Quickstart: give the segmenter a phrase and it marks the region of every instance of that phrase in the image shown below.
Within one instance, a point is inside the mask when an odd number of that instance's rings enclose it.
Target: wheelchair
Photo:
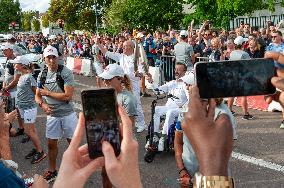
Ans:
[[[145,147],[146,151],[144,155],[144,160],[148,163],[154,162],[153,161],[154,159],[156,154],[159,153],[158,148],[159,140],[155,140],[153,139],[155,134],[157,134],[158,133],[154,133],[154,120],[155,108],[157,104],[158,101],[163,99],[166,98],[173,98],[177,99],[178,98],[170,94],[166,95],[165,95],[161,97],[159,91],[157,93],[153,92],[156,94],[156,99],[153,100],[151,104],[151,120],[148,126],[148,133],[146,137],[146,145]],[[170,152],[174,150],[174,145],[175,127],[178,122],[178,117],[176,117],[175,120],[174,124],[170,125],[168,129],[168,133],[164,141],[164,151],[166,152]],[[165,118],[163,117],[161,117],[161,120]],[[160,138],[159,135],[158,138]]]

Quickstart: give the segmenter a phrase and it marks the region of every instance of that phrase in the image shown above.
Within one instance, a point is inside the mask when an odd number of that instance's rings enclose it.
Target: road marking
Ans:
[[[284,173],[284,166],[279,165],[275,163],[264,161],[263,159],[259,159],[243,154],[236,152],[232,152],[232,157],[239,160],[243,161],[259,166],[267,168],[272,170],[277,171]]]

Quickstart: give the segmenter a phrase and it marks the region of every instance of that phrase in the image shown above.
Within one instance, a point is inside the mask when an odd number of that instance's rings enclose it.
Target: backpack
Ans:
[[[12,65],[9,61],[6,65],[6,69],[7,69],[9,74],[12,76],[13,76],[15,71],[14,68],[13,63]]]
[[[62,69],[63,71],[64,66],[59,64],[58,67],[56,75],[56,82],[62,91],[65,92],[64,87],[64,81],[61,75]],[[48,71],[48,67],[46,65],[42,72],[40,79],[40,83],[42,84],[43,87],[45,84]]]

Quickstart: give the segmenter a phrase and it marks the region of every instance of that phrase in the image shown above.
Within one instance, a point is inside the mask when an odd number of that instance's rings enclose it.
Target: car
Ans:
[[[2,34],[0,34],[0,42],[4,42],[5,40],[5,36]]]

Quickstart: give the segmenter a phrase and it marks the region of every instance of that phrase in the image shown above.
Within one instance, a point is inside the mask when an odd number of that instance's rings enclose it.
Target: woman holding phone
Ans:
[[[136,99],[133,93],[132,92],[132,87],[131,82],[129,78],[124,72],[122,68],[118,64],[114,63],[115,64],[109,64],[105,69],[103,73],[98,76],[104,81],[104,82],[107,87],[111,87],[114,88],[117,94],[117,103],[121,105],[125,110],[131,121],[133,126],[135,123],[135,117],[137,114],[137,104]],[[110,188],[113,186],[112,185],[106,173],[105,168],[103,168],[101,173],[103,180],[103,187],[106,188]]]
[[[137,114],[137,106],[135,97],[133,93],[132,92],[132,87],[131,82],[129,78],[124,72],[122,68],[118,64],[114,63],[107,66],[102,74],[98,75],[104,82],[107,87],[113,87],[115,90],[117,94],[117,100],[118,104],[121,104],[130,118],[134,126],[135,121],[135,117]]]

